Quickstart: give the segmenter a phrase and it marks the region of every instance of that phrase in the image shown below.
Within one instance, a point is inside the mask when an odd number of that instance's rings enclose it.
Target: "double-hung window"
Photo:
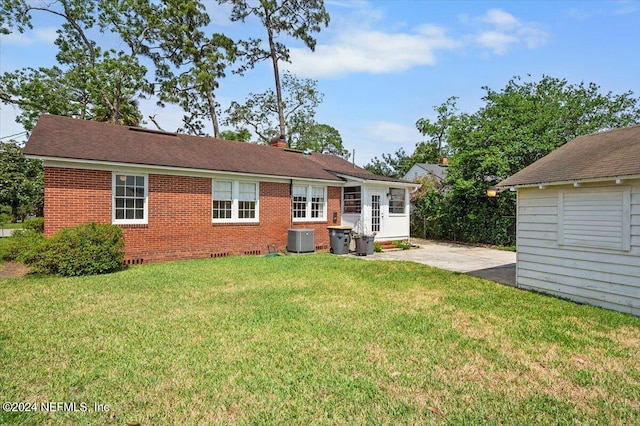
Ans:
[[[212,187],[213,192],[212,197],[212,222],[259,222],[259,184],[256,182],[214,180]]]
[[[307,218],[307,186],[293,186],[293,215],[294,219],[303,219]]]
[[[256,183],[247,183],[239,182],[238,209],[238,219],[256,219],[256,209],[258,196]]]
[[[148,175],[139,175],[119,173],[113,173],[112,192],[113,196],[112,205],[112,219],[114,224],[148,224],[147,204],[148,190]]]
[[[294,185],[292,190],[293,202],[293,215],[294,221],[322,221],[326,219],[327,202],[326,201],[326,187],[311,186],[303,185]]]
[[[326,204],[325,195],[325,188],[321,187],[311,187],[311,217],[314,219],[324,219],[325,217]]]
[[[234,182],[220,181],[215,181],[213,187],[213,207],[212,209],[213,219],[231,219],[232,217],[233,194],[232,187]]]

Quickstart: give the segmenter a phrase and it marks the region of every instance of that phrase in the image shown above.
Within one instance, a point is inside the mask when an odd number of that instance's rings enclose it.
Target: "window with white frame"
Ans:
[[[311,186],[303,185],[294,185],[292,190],[293,202],[293,218],[297,221],[312,221],[325,220],[326,216],[327,203],[326,202],[326,187]]]
[[[233,182],[227,181],[215,181],[213,185],[213,207],[212,209],[213,219],[231,219],[232,215],[233,193],[232,189],[233,185]]]
[[[254,182],[230,181],[220,180],[214,180],[212,187],[212,222],[257,222],[259,219],[259,184]]]
[[[302,219],[307,218],[307,186],[293,186],[293,215],[294,219]]]
[[[631,217],[630,208],[630,187],[603,187],[601,188],[589,188],[560,190],[558,197],[558,243],[561,245],[630,251],[630,221]]]
[[[354,213],[361,213],[362,204],[361,203],[361,186],[353,186],[351,187],[343,187],[343,213],[347,214]]]
[[[238,209],[238,219],[256,219],[256,209],[258,196],[256,183],[249,183],[239,182]]]
[[[113,223],[118,224],[146,224],[148,219],[147,211],[148,179],[147,175],[138,175],[119,173],[114,173],[112,190],[113,196],[113,209],[112,213]]]
[[[394,214],[405,214],[405,188],[390,188],[389,199],[389,213]]]
[[[325,196],[325,188],[321,187],[311,187],[312,194],[311,201],[311,217],[315,219],[324,219],[325,216],[324,213],[326,205]]]

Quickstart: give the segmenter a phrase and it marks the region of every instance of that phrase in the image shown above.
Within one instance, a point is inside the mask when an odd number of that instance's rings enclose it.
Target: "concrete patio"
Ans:
[[[412,239],[411,242],[419,247],[408,250],[386,251],[362,258],[369,260],[386,260],[409,261],[420,263],[435,267],[452,271],[464,273],[508,285],[515,286],[516,266],[516,253],[508,251],[452,243],[418,239]]]

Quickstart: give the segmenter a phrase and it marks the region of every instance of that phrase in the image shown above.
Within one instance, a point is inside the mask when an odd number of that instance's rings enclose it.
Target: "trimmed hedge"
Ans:
[[[33,218],[24,220],[23,224],[23,228],[28,230],[32,230],[42,234],[44,233],[44,218],[40,217],[35,217],[37,218]]]
[[[0,248],[0,259],[6,261],[12,261],[16,260],[25,263],[25,259],[35,256],[39,251],[45,240],[42,234],[32,229],[17,229],[13,231],[12,236],[4,238],[4,243]]]
[[[124,253],[124,240],[121,228],[117,225],[92,223],[64,229],[47,239],[36,249],[17,257],[35,271],[33,272],[65,276],[79,276],[109,273],[123,269]]]

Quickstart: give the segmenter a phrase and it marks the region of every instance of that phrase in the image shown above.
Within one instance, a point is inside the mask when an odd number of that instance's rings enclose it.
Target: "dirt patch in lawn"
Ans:
[[[0,264],[0,278],[22,278],[30,272],[30,269],[21,263],[17,262],[10,261]]]

